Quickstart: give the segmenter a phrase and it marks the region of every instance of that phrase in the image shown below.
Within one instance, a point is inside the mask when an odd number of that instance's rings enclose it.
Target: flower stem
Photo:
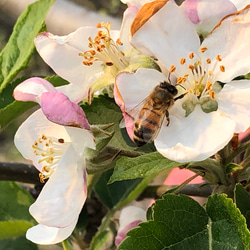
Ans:
[[[66,250],[73,250],[72,246],[71,245],[68,240],[64,240],[62,243],[63,249]]]

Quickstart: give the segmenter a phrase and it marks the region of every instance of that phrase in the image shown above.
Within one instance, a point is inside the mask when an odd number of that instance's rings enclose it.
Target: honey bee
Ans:
[[[178,92],[177,88],[173,85],[166,81],[164,81],[155,87],[148,97],[144,99],[141,103],[132,110],[131,109],[131,114],[137,110],[137,116],[133,116],[128,113],[134,120],[133,140],[137,146],[143,146],[144,144],[152,142],[156,137],[162,125],[165,116],[167,121],[167,127],[170,122],[168,110],[172,107],[175,101],[184,97],[186,93],[182,94],[175,98]]]

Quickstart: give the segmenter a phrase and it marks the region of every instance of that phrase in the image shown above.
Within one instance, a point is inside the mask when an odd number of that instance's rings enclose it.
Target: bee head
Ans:
[[[170,94],[175,95],[177,95],[178,92],[175,86],[165,81],[161,82],[160,83],[160,88],[167,90]]]

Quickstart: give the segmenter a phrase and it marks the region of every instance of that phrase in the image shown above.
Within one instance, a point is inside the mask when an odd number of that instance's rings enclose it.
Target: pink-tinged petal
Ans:
[[[224,85],[223,89],[216,95],[216,99],[218,102],[218,107],[219,111],[227,117],[231,119],[236,122],[236,127],[234,132],[237,133],[244,132],[250,125],[250,117],[249,113],[250,107],[250,80],[241,80],[239,81],[233,81],[228,83]]]
[[[151,4],[161,3],[164,1],[154,1],[154,2],[146,4],[143,7],[138,13],[131,27],[131,35],[132,33],[131,43],[134,47],[142,52],[142,53],[156,58],[165,65],[168,70],[174,65],[177,67],[175,72],[177,76],[183,75],[185,72],[182,66],[179,70],[180,60],[182,58],[188,58],[191,51],[197,54],[200,46],[200,41],[194,26],[193,24],[179,7],[173,2],[169,1],[151,17],[147,20],[149,14],[152,10]],[[145,24],[142,20],[145,15]],[[173,20],[177,20],[176,21],[173,26]],[[185,41],[185,46],[183,46],[183,41]]]
[[[84,112],[80,106],[79,106],[75,103],[71,101],[70,100],[67,96],[60,92],[46,92],[41,95],[41,107],[43,111],[43,112],[48,119],[53,122],[64,126],[69,126],[78,127],[86,129],[90,129],[90,126],[87,120]]]
[[[122,240],[126,238],[127,235],[126,235],[128,231],[137,226],[140,222],[144,222],[147,220],[146,217],[146,211],[138,207],[134,206],[130,206],[123,208],[121,211],[119,222],[120,226],[116,236],[115,241],[116,246],[118,246],[121,242]]]
[[[36,168],[41,172],[42,165],[39,161],[41,157],[34,154],[32,146],[42,135],[46,135],[48,137],[52,137],[63,138],[66,142],[70,142],[70,138],[64,127],[51,122],[45,117],[41,109],[35,112],[25,120],[23,124],[19,127],[15,135],[14,140],[15,145],[19,151],[23,156],[25,158],[32,161]]]
[[[170,115],[170,122],[169,126],[163,125],[155,141],[156,150],[168,159],[179,162],[201,161],[213,155],[225,146],[231,139],[234,133],[235,127],[236,126],[235,122],[219,112],[204,113],[201,109],[200,105],[196,105],[194,111],[187,117],[180,119]]]
[[[114,91],[114,97],[117,104],[121,109],[123,113],[124,120],[128,135],[133,140],[134,120],[132,116],[131,118],[132,113],[139,111],[135,107],[139,104],[146,98],[147,98],[150,93],[154,88],[157,85],[162,81],[166,80],[165,76],[161,73],[153,69],[140,68],[134,73],[130,73],[126,72],[118,74],[116,78],[115,86]],[[127,114],[130,110],[134,109],[131,114]]]
[[[30,101],[37,102],[37,96],[41,95],[44,92],[55,92],[57,91],[53,85],[51,83],[44,79],[38,77],[34,77],[28,79],[16,86],[13,93],[14,98],[19,101]]]
[[[197,10],[197,7],[199,3],[200,2],[203,0],[187,0],[185,1],[181,4],[180,8],[183,9],[183,10],[190,20],[195,24],[201,23],[200,22],[200,21]]]
[[[69,237],[72,233],[75,227],[78,220],[78,215],[75,220],[68,227],[60,228],[53,227],[49,227],[45,225],[39,224],[29,229],[28,230],[26,234],[26,238],[31,241],[37,244],[47,245],[54,244],[61,242]]]
[[[46,63],[60,76],[76,86],[78,90],[72,93],[76,96],[69,96],[72,101],[79,100],[87,96],[88,90],[92,82],[96,81],[96,74],[100,74],[102,70],[101,62],[95,62],[94,67],[87,66],[82,63],[84,60],[84,58],[78,54],[83,53],[89,49],[88,45],[89,43],[88,38],[92,36],[93,40],[97,33],[97,28],[86,27],[80,28],[75,31],[67,36],[56,36],[48,32],[44,32],[38,35],[35,39],[35,44],[38,51],[41,56]],[[67,91],[63,91],[62,89],[68,88],[67,85],[61,87],[60,90],[66,94]]]
[[[202,47],[207,47],[208,49],[204,54],[204,58],[209,58],[214,61],[211,64],[211,69],[217,63],[214,72],[217,81],[228,82],[234,78],[238,76],[243,75],[249,72],[250,50],[249,50],[250,24],[250,5],[244,9],[234,14],[228,16],[221,21],[202,43]],[[215,59],[217,55],[220,55],[222,61],[218,62]],[[225,72],[220,71],[219,65],[223,65],[225,68]]]
[[[239,133],[238,137],[240,142],[242,143],[246,141],[250,138],[250,126],[245,132]]]
[[[189,178],[195,175],[195,173],[187,169],[184,169],[174,168],[170,173],[167,178],[164,182],[164,185],[179,185],[181,184]],[[197,177],[188,183],[190,184],[194,184],[203,183],[204,181],[201,176],[199,176]]]
[[[72,145],[70,145],[63,156],[56,169],[45,185],[42,191],[36,201],[31,205],[29,210],[32,216],[41,224],[51,227],[66,227],[73,223],[75,219],[79,214],[82,208],[87,196],[86,189],[86,182],[85,163],[83,159],[79,159]]]
[[[119,230],[119,231],[116,237],[115,238],[115,245],[118,246],[127,236],[127,232],[132,229],[138,226],[139,223],[144,222],[140,220],[135,220],[137,221],[134,221],[129,224],[122,229],[124,230]]]

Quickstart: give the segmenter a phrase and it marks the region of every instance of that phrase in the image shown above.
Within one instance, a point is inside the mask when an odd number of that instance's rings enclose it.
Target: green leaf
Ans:
[[[11,220],[7,221],[0,221],[0,232],[1,232],[0,236],[0,240],[9,238],[22,236],[25,235],[27,230],[34,225],[34,224],[28,221],[22,220]]]
[[[37,34],[44,28],[44,20],[46,16],[48,10],[55,0],[40,0],[28,6],[21,15],[18,19],[14,27],[13,32],[7,44],[0,54],[0,94],[3,90],[17,74],[20,70],[25,68],[33,52],[34,48],[34,39]]]
[[[235,201],[237,206],[240,210],[241,212],[244,216],[245,217],[248,228],[250,231],[250,195],[247,191],[242,185],[238,184],[237,183],[235,190]]]
[[[152,250],[169,249],[175,250],[184,249],[220,250],[223,249],[239,249],[246,250],[250,249],[250,234],[246,227],[244,218],[234,204],[232,200],[223,195],[214,195],[208,198],[206,210],[190,197],[183,195],[165,194],[162,199],[156,201],[152,208],[152,220],[142,223],[137,227],[127,233],[128,237],[119,245],[119,249],[130,250],[135,246],[139,249],[148,249]]]
[[[206,233],[207,228],[208,218],[203,208],[199,204],[189,197],[182,195],[167,194],[163,196],[163,199],[156,201],[153,207],[153,220],[138,225],[140,226],[132,230],[127,233],[128,237],[120,244],[119,249],[127,250],[128,249],[133,249],[133,245],[138,247],[138,249],[148,249],[152,250],[169,249],[206,249],[207,241],[208,237]]]
[[[23,242],[28,241],[19,236],[25,236],[27,229],[35,225],[35,221],[34,220],[29,213],[29,207],[34,201],[34,200],[29,193],[17,185],[15,182],[1,181],[0,184],[0,201],[1,199],[0,206],[0,246],[9,246],[4,249],[19,249],[13,246],[18,246],[18,242]],[[30,247],[29,249],[37,249],[32,247],[33,245],[26,242]]]
[[[13,239],[9,239],[1,240],[0,243],[0,250],[38,250],[38,246],[25,238],[24,236]]]
[[[0,221],[13,220],[11,219],[17,220],[21,220],[25,219],[29,221],[34,221],[30,215],[28,209],[30,205],[34,202],[34,200],[28,192],[18,186],[15,182],[1,181],[0,184]]]
[[[116,163],[116,164],[113,175],[111,177],[109,183],[113,183],[113,182],[122,180],[139,178],[143,178],[148,176],[157,174],[163,170],[173,168],[181,165],[180,163],[174,162],[162,156],[162,155],[157,152],[152,152],[154,153],[150,153],[133,158],[125,157],[120,158]]]
[[[250,249],[250,233],[247,228],[244,216],[240,212],[236,207],[232,200],[233,199],[226,198],[226,195],[214,195],[208,198],[206,209],[208,214],[210,218],[209,228],[210,242],[212,249],[246,249],[246,250]]]
[[[97,182],[94,189],[99,198],[102,202],[104,204],[110,209],[117,205],[117,204],[125,199],[139,184],[142,180],[142,179],[131,180],[118,182],[107,185],[109,179],[112,174],[113,170],[112,169],[103,173]]]

